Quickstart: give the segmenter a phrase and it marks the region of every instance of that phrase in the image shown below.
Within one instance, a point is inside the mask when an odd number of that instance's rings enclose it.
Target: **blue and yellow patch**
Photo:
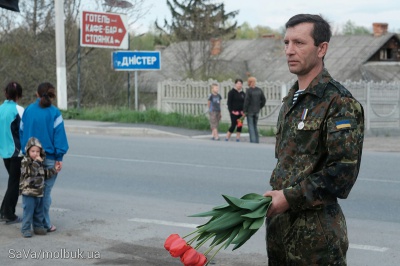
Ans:
[[[346,119],[344,120],[336,121],[335,124],[337,129],[350,129],[351,127],[351,125],[350,120]]]

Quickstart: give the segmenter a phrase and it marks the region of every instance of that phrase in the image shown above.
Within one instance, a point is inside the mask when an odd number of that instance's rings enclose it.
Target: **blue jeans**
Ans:
[[[257,129],[257,127],[259,114],[258,113],[256,114],[248,114],[247,117],[248,128],[249,132],[250,140],[251,143],[259,143],[258,127]]]
[[[34,228],[43,228],[44,213],[43,212],[43,198],[41,197],[35,197],[22,195],[23,211],[23,217],[21,229],[21,232],[30,231],[31,229],[32,224]]]
[[[52,177],[46,180],[45,181],[45,186],[44,190],[43,201],[44,217],[43,224],[45,229],[49,229],[52,225],[50,219],[49,213],[51,202],[52,202],[51,197],[51,191],[55,183],[57,177],[57,173],[56,175],[50,176]],[[44,162],[44,167],[48,169],[53,168],[54,168],[55,164],[55,160],[46,158]]]

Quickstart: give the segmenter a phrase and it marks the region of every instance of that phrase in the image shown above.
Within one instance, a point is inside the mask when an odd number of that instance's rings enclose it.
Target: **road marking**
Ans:
[[[350,244],[349,247],[355,249],[365,250],[372,251],[381,252],[385,252],[390,248],[382,247],[372,246],[366,245]]]
[[[153,224],[162,225],[174,226],[178,227],[191,228],[195,228],[199,225],[196,224],[184,223],[170,222],[172,221],[159,220],[145,219],[135,218],[131,218],[133,219],[128,219],[128,221],[136,222]]]
[[[101,159],[106,160],[112,160],[130,162],[146,163],[153,164],[161,164],[168,165],[181,166],[185,166],[203,168],[212,168],[230,170],[238,171],[239,170],[249,172],[247,171],[265,173],[270,173],[273,171],[271,170],[253,169],[232,167],[226,167],[216,166],[197,164],[184,163],[172,162],[154,161],[150,160],[130,159],[123,158],[107,157],[94,156],[86,155],[68,154],[68,156],[83,158],[93,159],[97,160]]]
[[[395,180],[379,179],[362,178],[359,178],[359,180],[373,182],[389,183],[393,183],[400,184],[400,181]]]
[[[200,225],[195,224],[185,223],[179,223],[170,221],[160,220],[150,219],[130,218],[132,219],[128,219],[128,221],[133,222],[146,223],[151,224],[164,225],[177,227],[192,228],[198,228],[196,227]],[[350,244],[348,248],[363,250],[379,252],[385,252],[390,248],[365,245],[354,244]]]
[[[68,154],[68,156],[81,158],[85,158],[99,160],[99,159],[108,160],[113,160],[129,162],[147,163],[154,164],[174,165],[177,166],[185,166],[201,168],[206,168],[223,169],[227,170],[253,172],[268,174],[271,174],[273,170],[269,169],[261,170],[263,169],[250,169],[242,167],[241,168],[233,167],[228,167],[214,166],[198,164],[182,163],[172,162],[154,161],[150,160],[130,159],[123,158],[107,157],[94,156],[86,155]],[[371,182],[392,183],[396,184],[400,184],[399,180],[376,179],[364,178],[358,178],[358,180]]]
[[[50,211],[61,212],[67,212],[71,210],[69,209],[59,208],[55,208],[51,207],[50,210]]]

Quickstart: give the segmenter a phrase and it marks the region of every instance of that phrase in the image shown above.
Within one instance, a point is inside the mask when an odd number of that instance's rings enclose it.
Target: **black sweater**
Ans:
[[[239,92],[234,88],[233,88],[229,91],[228,95],[227,102],[228,109],[230,113],[233,111],[242,111],[243,109],[244,102],[245,96],[245,92],[244,94],[243,90]]]

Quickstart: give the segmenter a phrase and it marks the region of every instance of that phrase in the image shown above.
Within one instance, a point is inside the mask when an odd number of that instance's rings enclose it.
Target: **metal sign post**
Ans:
[[[116,51],[112,53],[112,68],[117,71],[135,71],[135,110],[138,110],[138,78],[137,71],[142,70],[161,70],[161,57],[159,51]]]

